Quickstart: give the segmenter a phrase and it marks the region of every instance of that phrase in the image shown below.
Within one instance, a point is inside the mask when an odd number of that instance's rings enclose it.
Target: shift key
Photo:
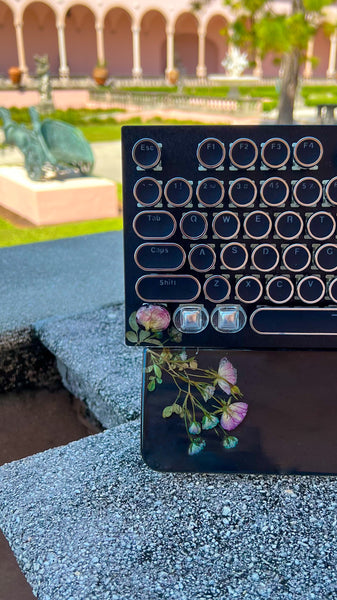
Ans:
[[[194,276],[188,275],[144,275],[136,282],[136,292],[140,299],[147,302],[192,302],[199,296],[201,289],[200,283]]]

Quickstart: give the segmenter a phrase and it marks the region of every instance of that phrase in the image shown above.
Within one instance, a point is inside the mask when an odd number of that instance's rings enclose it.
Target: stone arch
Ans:
[[[206,35],[205,58],[206,65],[208,74],[215,73],[225,73],[221,63],[226,56],[228,45],[225,35],[220,32],[228,30],[228,22],[223,15],[217,14],[210,18],[207,24]]]
[[[9,67],[18,65],[18,58],[13,13],[9,6],[1,0],[0,1],[0,75],[7,76],[8,69]]]
[[[141,23],[140,41],[141,55],[141,63],[144,76],[163,76],[165,72],[166,60],[166,22],[165,18],[161,12],[157,10],[150,10],[144,14]]]
[[[329,37],[325,34],[323,26],[320,26],[315,35],[314,42],[313,56],[318,59],[318,64],[315,66],[313,66],[313,76],[320,78],[325,78],[328,67],[329,59],[330,46],[330,42]]]
[[[65,36],[67,52],[67,59],[71,76],[86,76],[90,75],[97,61],[97,49],[95,25],[95,18],[93,12],[85,4],[75,4],[70,7],[67,12],[65,18]]]
[[[192,13],[186,12],[179,15],[175,23],[175,65],[183,75],[195,75],[198,59],[198,20]]]
[[[104,21],[104,38],[105,56],[110,76],[116,77],[121,76],[131,76],[132,72],[132,46],[131,15],[125,10],[115,6],[106,13]],[[121,53],[121,47],[123,50]]]
[[[31,74],[35,74],[35,67],[34,54],[42,55],[47,54],[50,66],[50,73],[53,75],[58,75],[59,57],[56,24],[56,16],[51,7],[43,2],[33,2],[26,6],[23,15],[23,35],[26,58],[26,62],[28,69]]]

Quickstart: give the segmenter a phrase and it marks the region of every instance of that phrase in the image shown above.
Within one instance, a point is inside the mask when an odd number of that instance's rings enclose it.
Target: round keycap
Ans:
[[[242,268],[246,265],[248,258],[248,253],[246,247],[239,243],[231,242],[224,247],[221,252],[220,257],[221,261],[224,266],[230,270],[234,270]]]
[[[337,303],[337,277],[330,282],[329,289],[329,295],[332,300],[332,301]]]
[[[297,293],[301,300],[307,304],[314,304],[320,301],[324,297],[325,293],[325,286],[323,282],[319,277],[313,276],[307,276],[300,280],[297,286]]]
[[[316,251],[315,258],[315,262],[318,267],[319,268],[326,272],[331,272],[337,269],[337,244],[324,244]]]
[[[235,288],[235,292],[238,299],[245,303],[253,303],[259,300],[263,292],[263,287],[259,279],[255,277],[251,276],[245,276],[240,279],[237,283]]]
[[[336,227],[336,222],[334,217],[329,213],[322,211],[313,214],[309,219],[307,223],[307,230],[310,236],[315,239],[321,241],[325,240],[332,236],[335,231]]]
[[[216,255],[212,247],[205,244],[200,244],[192,248],[189,254],[188,258],[191,268],[197,271],[201,272],[205,272],[209,270],[214,266],[216,259]]]
[[[327,184],[325,189],[325,193],[327,198],[331,204],[336,205],[337,205],[337,177],[333,177]]]
[[[289,188],[287,183],[282,179],[277,177],[273,177],[265,181],[262,185],[260,190],[260,194],[262,199],[267,205],[272,206],[278,206],[282,204],[287,200],[289,193]]]
[[[311,261],[311,256],[310,252],[307,247],[300,244],[294,244],[286,248],[283,254],[283,261],[286,268],[293,272],[299,272],[307,268]]]
[[[261,244],[254,249],[251,257],[252,265],[259,270],[264,272],[268,272],[274,269],[277,265],[279,261],[279,254],[277,248],[270,244]]]
[[[176,229],[176,221],[172,215],[166,211],[143,211],[134,217],[133,225],[133,229],[138,236],[144,239],[166,239],[172,236]]]
[[[212,302],[216,303],[220,303],[224,301],[229,297],[231,288],[229,281],[224,277],[219,275],[215,275],[206,279],[205,283],[203,288],[205,297]]]
[[[231,239],[237,235],[240,229],[240,221],[237,215],[228,211],[223,211],[218,214],[214,217],[212,225],[214,233],[221,239]]]
[[[322,195],[322,186],[320,182],[316,179],[311,177],[305,177],[298,181],[294,187],[293,192],[294,197],[298,204],[304,206],[312,206],[316,204],[320,199]]]
[[[288,240],[294,239],[300,235],[303,229],[303,221],[300,215],[293,211],[288,211],[281,214],[276,218],[275,225],[275,230],[278,235],[282,238]]]
[[[292,298],[294,291],[294,286],[291,280],[284,276],[276,276],[270,280],[267,284],[266,289],[266,293],[269,298],[273,303],[278,304],[282,304],[288,302]]]
[[[235,141],[231,144],[229,154],[230,160],[234,166],[238,168],[242,168],[246,169],[253,165],[256,161],[258,156],[258,150],[256,144],[251,140],[247,138],[240,138]]]
[[[135,262],[140,268],[146,271],[174,271],[180,269],[185,262],[185,252],[180,245],[173,243],[144,243],[137,248],[135,254]]]
[[[161,156],[161,151],[160,147],[157,142],[149,138],[143,138],[135,143],[132,150],[132,157],[137,165],[144,169],[150,169],[154,167],[159,163]]]
[[[224,188],[222,182],[215,178],[207,178],[199,182],[196,192],[197,197],[200,203],[208,207],[216,206],[223,200],[224,194]]]
[[[294,149],[294,158],[297,163],[301,166],[305,168],[309,168],[314,166],[321,160],[323,153],[323,147],[320,141],[316,138],[309,136],[304,137],[297,142]]]
[[[145,206],[153,206],[160,200],[162,192],[161,186],[159,182],[154,179],[150,177],[144,177],[136,182],[133,191],[134,196],[139,203]]]
[[[229,196],[231,200],[236,206],[241,207],[245,207],[249,206],[253,204],[256,198],[257,194],[257,189],[254,181],[247,178],[239,178],[233,182],[230,186],[229,191]]]
[[[271,138],[263,145],[261,153],[261,157],[264,164],[271,168],[279,168],[286,164],[290,156],[290,148],[287,142],[280,138]]]
[[[261,211],[252,211],[246,218],[244,222],[244,227],[246,234],[250,237],[254,239],[261,239],[267,236],[270,232],[272,227],[272,223],[270,218],[268,214]]]
[[[197,158],[201,165],[208,169],[213,169],[217,167],[222,163],[224,159],[226,154],[224,144],[216,138],[206,138],[198,145],[197,154]]]
[[[201,237],[206,233],[208,225],[206,217],[202,214],[198,212],[194,211],[190,211],[183,216],[180,221],[180,227],[182,234],[191,239],[197,239]]]
[[[190,200],[192,196],[192,187],[190,183],[184,178],[177,177],[168,181],[166,185],[164,190],[164,194],[168,202],[175,206],[183,206],[187,204]]]

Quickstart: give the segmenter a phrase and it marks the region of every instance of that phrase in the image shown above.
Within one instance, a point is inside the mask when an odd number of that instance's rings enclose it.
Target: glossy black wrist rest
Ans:
[[[243,394],[241,400],[248,405],[248,411],[241,423],[229,434],[239,440],[234,448],[223,448],[221,429],[218,425],[219,435],[213,429],[203,430],[198,434],[192,434],[189,438],[202,439],[205,445],[200,452],[189,455],[188,450],[191,440],[187,439],[184,420],[176,413],[165,419],[162,415],[164,407],[171,406],[177,395],[177,388],[168,373],[162,372],[162,384],[157,384],[153,392],[147,389],[151,373],[144,373],[142,407],[142,453],[145,461],[151,468],[163,471],[245,473],[308,474],[337,474],[337,396],[336,373],[337,355],[336,351],[246,350],[203,349],[198,351],[197,360],[199,369],[218,369],[219,362],[225,357],[237,370],[237,384]],[[144,366],[151,364],[150,350],[144,351]],[[202,405],[212,412],[214,403],[209,400]],[[218,386],[219,396],[229,398]],[[201,416],[197,409],[195,418],[201,424]],[[195,353],[195,349],[187,352],[188,357]],[[171,352],[183,350],[176,348]]]

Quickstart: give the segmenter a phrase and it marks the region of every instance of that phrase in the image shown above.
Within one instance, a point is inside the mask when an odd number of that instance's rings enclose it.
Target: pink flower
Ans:
[[[247,413],[248,408],[248,404],[244,402],[235,402],[223,408],[223,413],[221,418],[220,423],[223,428],[228,431],[234,430],[244,419]]]
[[[230,394],[231,392],[231,387],[236,384],[237,380],[237,371],[232,364],[228,359],[224,357],[220,361],[218,371],[219,378],[216,380],[219,386],[225,393]]]
[[[168,328],[171,318],[169,313],[164,307],[156,305],[144,305],[139,308],[136,314],[136,319],[139,325],[143,326],[146,331],[151,331],[155,332],[162,331]]]

